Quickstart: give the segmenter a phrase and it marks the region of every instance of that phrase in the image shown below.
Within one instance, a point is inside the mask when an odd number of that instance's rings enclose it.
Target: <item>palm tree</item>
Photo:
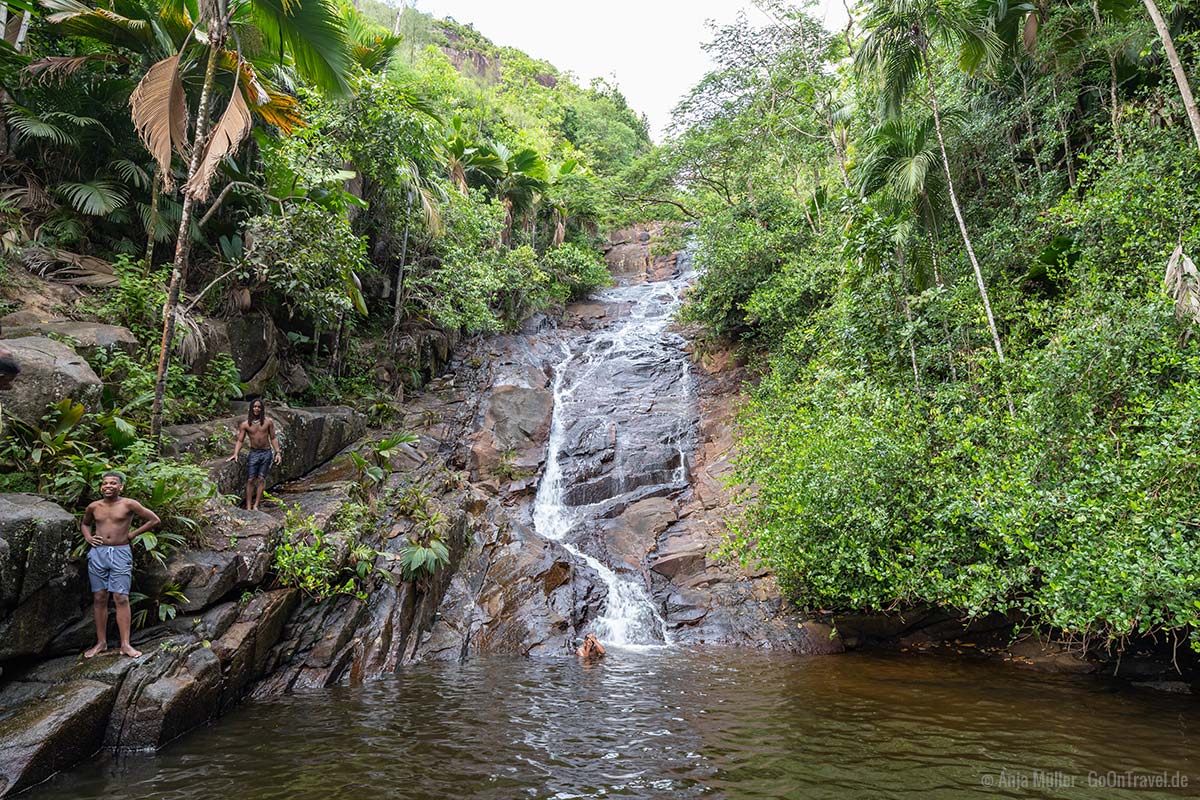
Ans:
[[[464,133],[462,119],[456,116],[451,122],[451,127],[444,146],[442,156],[446,164],[450,180],[462,194],[467,194],[472,179],[494,182],[504,176],[505,164],[496,152],[488,145],[474,142]]]
[[[854,173],[859,193],[865,197],[883,191],[890,202],[896,223],[893,236],[896,246],[898,264],[908,267],[907,274],[916,289],[928,288],[928,279],[918,273],[919,250],[914,244],[922,238],[927,246],[934,284],[940,288],[943,284],[937,257],[938,213],[946,201],[946,187],[940,167],[941,153],[937,143],[934,120],[930,115],[917,121],[905,116],[884,120],[869,131],[864,142],[864,155],[855,167]],[[949,329],[943,320],[949,365],[952,377],[957,378]],[[909,348],[916,384],[920,386],[915,349],[910,338]],[[912,313],[907,297],[902,296],[901,301],[906,318],[912,323]],[[949,122],[957,118],[959,114],[945,114],[942,121]]]
[[[533,208],[538,195],[547,188],[549,177],[547,165],[539,154],[531,148],[524,148],[514,153],[498,142],[493,149],[504,164],[502,174],[495,186],[495,193],[505,207],[505,220],[501,241],[510,246],[514,222],[517,216],[524,216]]]
[[[1198,148],[1200,148],[1200,114],[1187,77],[1177,52],[1168,26],[1154,0],[1142,0],[1152,20],[1163,45],[1168,61],[1182,97],[1183,102]]]
[[[975,277],[998,358],[1003,364],[1004,354],[986,286],[957,198],[946,152],[941,113],[936,92],[934,71],[936,51],[943,47],[954,52],[960,65],[969,71],[974,71],[994,57],[1000,48],[995,34],[986,26],[977,26],[961,3],[954,0],[877,0],[869,8],[862,25],[868,33],[854,60],[861,72],[875,71],[879,74],[886,114],[897,116],[903,102],[922,75],[926,84],[926,98],[930,106],[948,195]]]
[[[574,209],[568,192],[571,176],[575,175],[579,163],[577,159],[568,158],[551,171],[544,199],[551,212],[551,220],[553,228],[551,247],[558,247],[565,241],[566,227]]]
[[[151,421],[151,436],[157,440],[161,429],[165,382],[173,345],[179,295],[187,276],[190,239],[188,233],[196,203],[206,201],[212,179],[223,158],[233,155],[250,130],[252,100],[264,105],[271,97],[257,79],[252,63],[243,58],[243,38],[261,48],[259,53],[290,54],[295,70],[315,85],[335,94],[348,94],[351,57],[343,21],[327,0],[217,0],[201,5],[200,17],[193,26],[204,30],[204,45],[193,47],[194,37],[187,37],[178,51],[151,66],[130,98],[133,121],[142,140],[157,163],[164,188],[170,188],[172,154],[189,155],[173,269],[168,290]],[[190,148],[187,135],[188,111],[182,80],[185,61],[204,57],[206,62]],[[223,62],[236,76],[228,105],[215,124],[211,114],[217,68]],[[226,47],[231,37],[236,48],[232,54]]]
[[[943,284],[936,248],[939,231],[939,214],[948,201],[945,174],[942,168],[942,154],[937,139],[934,119],[931,115],[915,120],[908,116],[885,119],[869,130],[864,141],[864,155],[856,164],[854,170],[857,189],[863,197],[885,190],[894,204],[896,217],[911,217],[915,231],[922,235],[929,249],[934,282],[938,287]],[[956,122],[962,117],[959,112],[942,113],[943,125]]]

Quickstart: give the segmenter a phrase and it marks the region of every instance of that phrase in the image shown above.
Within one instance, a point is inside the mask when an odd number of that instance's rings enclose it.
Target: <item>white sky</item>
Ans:
[[[659,140],[677,101],[709,70],[710,62],[700,46],[711,38],[705,22],[731,23],[739,10],[746,9],[752,20],[766,20],[747,0],[511,0],[415,0],[418,10],[470,24],[498,45],[515,47],[574,74],[584,86],[594,77],[614,79],[634,109],[648,116],[653,137]],[[818,0],[813,13],[824,19],[828,28],[841,29],[847,17],[841,0]]]

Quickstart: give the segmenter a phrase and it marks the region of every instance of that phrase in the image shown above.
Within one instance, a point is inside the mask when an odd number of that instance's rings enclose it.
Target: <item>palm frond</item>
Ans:
[[[92,216],[106,216],[124,206],[128,201],[128,195],[118,182],[104,178],[95,178],[87,182],[64,182],[55,187],[54,191],[65,199],[78,212]]]
[[[129,59],[114,53],[94,53],[89,55],[77,56],[47,56],[32,62],[26,67],[26,71],[33,77],[43,82],[48,82],[53,79],[64,80],[75,75],[85,67],[92,64],[130,64]]]
[[[35,139],[62,146],[78,145],[78,139],[64,127],[57,125],[37,114],[33,110],[14,102],[5,103],[9,126],[13,129],[13,139],[19,144]]]
[[[110,45],[146,53],[155,49],[159,41],[150,20],[146,18],[132,18],[106,8],[93,8],[76,0],[38,0],[48,13],[45,18],[61,32],[70,35],[93,39]],[[145,10],[130,6],[135,13],[139,11],[144,14]]]
[[[110,162],[109,167],[124,182],[138,189],[150,189],[152,180],[149,172],[134,162],[127,159],[118,159]]]
[[[229,104],[215,127],[210,133],[197,169],[187,183],[185,190],[197,200],[202,201],[207,199],[211,182],[218,166],[223,159],[236,153],[241,143],[249,133],[252,125],[252,120],[249,108],[242,92],[235,89],[232,93]]]
[[[349,83],[352,62],[345,24],[328,0],[250,0],[246,5],[244,15],[259,29],[268,52],[290,52],[298,73],[318,87],[335,96],[348,96],[351,91]]]
[[[169,189],[173,186],[171,162],[173,152],[185,153],[186,144],[187,106],[180,76],[180,54],[159,61],[150,68],[130,97],[132,118],[138,134],[157,164],[164,188]]]

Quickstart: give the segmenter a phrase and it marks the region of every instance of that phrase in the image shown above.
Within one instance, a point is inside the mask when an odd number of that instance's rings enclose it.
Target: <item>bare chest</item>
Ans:
[[[93,516],[95,523],[99,526],[121,525],[129,523],[133,517],[131,509],[124,503],[108,505],[100,504],[93,509]]]

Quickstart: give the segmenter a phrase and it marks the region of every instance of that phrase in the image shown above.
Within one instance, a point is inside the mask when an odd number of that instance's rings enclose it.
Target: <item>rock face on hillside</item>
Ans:
[[[68,553],[76,537],[74,516],[46,501],[23,495],[0,496],[0,649],[0,732],[0,796],[28,787],[102,748],[154,748],[225,711],[244,697],[373,680],[414,659],[453,660],[488,654],[567,658],[611,603],[608,569],[642,585],[673,642],[780,647],[813,655],[841,650],[829,628],[794,617],[769,575],[714,560],[729,499],[725,486],[740,373],[725,355],[702,353],[669,323],[675,292],[653,286],[629,296],[619,290],[571,307],[562,325],[535,317],[519,332],[466,343],[450,370],[405,403],[402,419],[392,429],[417,433],[418,443],[398,448],[377,498],[377,519],[356,527],[339,516],[354,508],[353,469],[337,454],[391,431],[367,432],[362,416],[348,408],[272,409],[283,445],[283,465],[273,473],[273,494],[323,532],[333,571],[368,566],[363,591],[318,599],[279,585],[272,562],[286,523],[282,509],[254,513],[215,505],[200,546],[174,554],[164,567],[141,567],[134,588],[155,597],[170,583],[182,594],[176,619],[150,623],[133,638],[146,655],[134,660],[110,653],[86,662],[77,655],[94,637],[84,574]],[[207,463],[222,492],[238,492],[244,481],[244,465],[225,463],[243,407],[238,414],[215,422],[169,428],[170,452]],[[622,233],[609,252],[611,266],[627,284],[660,281],[686,268],[686,259],[650,256],[653,231],[644,227]],[[585,519],[560,538],[538,530],[533,513],[553,434],[564,509]],[[428,533],[430,526],[449,548],[450,564],[432,575],[405,581],[398,564],[412,538]],[[450,356],[455,337],[405,332],[432,372]],[[256,351],[235,356],[240,371],[262,376],[272,356]],[[556,372],[578,348],[573,388],[555,384]],[[631,313],[655,323],[621,333]],[[555,396],[570,412],[555,432]],[[655,340],[646,349],[626,346],[639,335]],[[420,497],[421,514],[404,504]]]
[[[21,370],[8,388],[0,390],[0,403],[6,413],[29,424],[37,424],[50,405],[65,399],[72,399],[92,409],[99,399],[102,386],[101,380],[83,358],[65,344],[39,335],[4,340],[4,345],[13,355]]]

